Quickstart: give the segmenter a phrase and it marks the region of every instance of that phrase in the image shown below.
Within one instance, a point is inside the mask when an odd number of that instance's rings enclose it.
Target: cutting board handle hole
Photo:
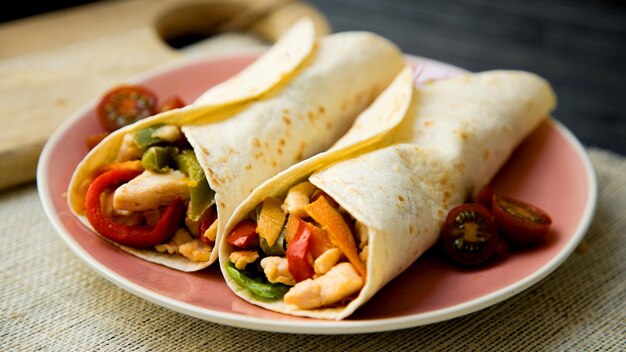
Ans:
[[[163,41],[173,48],[179,49],[211,37],[219,33],[220,26],[236,17],[239,14],[247,8],[243,5],[224,1],[223,2],[199,3],[191,3],[178,6],[170,9],[157,18],[155,24],[157,32]]]

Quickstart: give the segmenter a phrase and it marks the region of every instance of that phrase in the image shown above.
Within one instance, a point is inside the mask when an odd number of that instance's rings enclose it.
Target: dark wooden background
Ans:
[[[554,86],[559,99],[559,105],[554,115],[586,145],[597,146],[626,155],[626,2],[581,0],[490,0],[310,0],[326,14],[336,31],[363,29],[376,32],[394,41],[407,53],[433,58],[475,71],[503,68],[529,70],[547,78]]]
[[[548,79],[554,86],[560,102],[554,116],[571,130],[585,145],[601,147],[626,155],[626,47],[626,1],[576,0],[450,0],[309,0],[327,15],[335,31],[366,30],[378,33],[394,41],[407,53],[433,58],[475,71],[503,68],[533,71]],[[80,0],[50,1],[32,1],[24,0],[4,9],[0,15],[0,22],[90,1]]]

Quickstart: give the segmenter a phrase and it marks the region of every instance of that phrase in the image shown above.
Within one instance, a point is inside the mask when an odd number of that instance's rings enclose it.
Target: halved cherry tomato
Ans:
[[[252,220],[246,219],[239,223],[231,232],[226,239],[227,243],[240,249],[249,249],[254,248],[259,246],[259,237],[256,231],[256,225]]]
[[[444,249],[451,258],[458,263],[465,265],[475,265],[483,263],[493,256],[497,249],[500,241],[498,234],[498,229],[495,220],[488,209],[478,204],[462,204],[452,209],[448,214],[441,235]]]
[[[101,124],[104,129],[111,132],[142,119],[155,114],[156,110],[157,98],[155,94],[143,87],[139,86],[132,86],[131,85],[118,87],[108,92],[101,100],[97,108],[98,117]]]
[[[92,149],[111,133],[107,132],[101,132],[96,134],[88,136],[85,141],[86,145],[90,151]]]
[[[491,209],[492,205],[493,190],[488,186],[490,185],[485,185],[481,190],[476,197],[474,201],[474,203],[479,204],[483,206],[488,209]]]
[[[298,219],[298,227],[294,236],[293,240],[289,243],[286,251],[286,255],[288,263],[288,269],[296,281],[299,282],[311,278],[314,274],[314,270],[312,265],[309,261],[310,252],[309,249],[309,241],[311,237],[311,230],[304,222]]]
[[[158,113],[184,107],[186,105],[179,96],[171,96],[162,101],[158,106],[156,110]]]
[[[521,247],[526,247],[534,245],[543,239],[548,232],[552,223],[550,216],[544,211],[534,206],[519,200],[509,197],[496,194],[493,197],[492,211],[502,230],[502,234],[505,239],[514,246]]]

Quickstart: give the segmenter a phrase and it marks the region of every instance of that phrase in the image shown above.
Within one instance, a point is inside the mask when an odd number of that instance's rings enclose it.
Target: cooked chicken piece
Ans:
[[[141,149],[137,145],[135,141],[134,137],[132,133],[127,133],[123,138],[122,142],[118,151],[117,161],[119,162],[133,160],[141,159],[143,153]]]
[[[359,256],[361,260],[363,263],[367,263],[367,261],[369,253],[369,247],[370,246],[366,245],[362,248],[362,250],[359,254]]]
[[[157,173],[146,170],[141,174],[127,183],[119,187],[114,193],[113,204],[114,208],[132,211],[142,211],[156,209],[161,206],[168,205],[177,197],[184,199],[189,198],[189,191],[188,178],[181,172],[177,170],[172,170],[166,173]]]
[[[301,309],[313,309],[317,308],[340,301],[359,291],[364,286],[364,281],[351,263],[347,262],[343,262],[336,265],[329,271],[325,274],[315,279],[309,279],[299,282],[286,293],[284,297],[284,302],[295,306]]]
[[[167,243],[156,245],[155,248],[158,252],[164,253],[175,254],[177,253],[182,255],[195,262],[199,262],[208,261],[211,255],[212,247],[192,237],[189,232],[181,228],[175,234]]]
[[[103,192],[101,196],[101,208],[103,212],[107,217],[122,216],[128,216],[132,214],[132,212],[126,210],[120,209],[116,209],[113,205],[113,192]]]
[[[356,220],[355,225],[355,230],[359,239],[359,249],[363,249],[368,243],[369,236],[367,226],[363,224]]]
[[[288,269],[288,261],[286,258],[275,256],[270,256],[262,259],[260,264],[263,269],[266,276],[271,283],[282,283],[286,285],[293,286],[296,284],[295,280],[291,274]]]
[[[180,135],[180,130],[177,126],[169,125],[165,125],[156,129],[150,136],[154,138],[159,138],[164,141],[169,142],[174,142],[179,139]]]
[[[196,239],[194,239],[181,245],[180,245],[178,250],[180,254],[184,256],[194,262],[204,262],[210,260],[211,252],[213,248],[209,245],[204,243]]]
[[[315,186],[309,182],[303,182],[299,184],[290,188],[284,202],[281,207],[286,213],[293,214],[299,217],[307,217],[308,215],[304,208],[310,203],[310,197],[314,190],[315,190]]]
[[[180,246],[193,240],[190,234],[185,229],[179,228],[174,235],[167,243],[156,245],[155,248],[157,251],[162,253],[167,252],[170,254],[179,253],[179,248]]]
[[[204,233],[203,236],[212,241],[215,241],[216,239],[218,224],[218,220],[214,221]]]
[[[229,260],[235,264],[236,269],[244,270],[248,264],[252,263],[258,259],[259,255],[257,251],[251,250],[246,250],[244,251],[238,251],[230,253]]]
[[[313,265],[315,274],[320,275],[324,275],[338,262],[342,255],[342,251],[336,247],[334,247],[329,249],[324,252],[317,258],[315,260]]]

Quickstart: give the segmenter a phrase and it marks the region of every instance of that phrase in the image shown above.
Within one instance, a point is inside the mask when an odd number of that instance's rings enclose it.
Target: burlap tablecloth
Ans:
[[[34,184],[0,193],[0,351],[32,350],[77,351],[108,350],[171,351],[175,350],[234,351],[279,351],[283,350],[368,351],[417,349],[422,350],[501,350],[616,351],[626,349],[626,247],[624,234],[626,227],[626,159],[601,150],[589,149],[590,154],[597,171],[599,186],[599,197],[596,216],[585,240],[586,247],[577,251],[560,267],[541,282],[524,292],[499,304],[464,317],[422,327],[372,334],[331,336],[276,334],[228,327],[185,316],[155,305],[122,290],[97,274],[75,256],[58,237],[44,214]]]

